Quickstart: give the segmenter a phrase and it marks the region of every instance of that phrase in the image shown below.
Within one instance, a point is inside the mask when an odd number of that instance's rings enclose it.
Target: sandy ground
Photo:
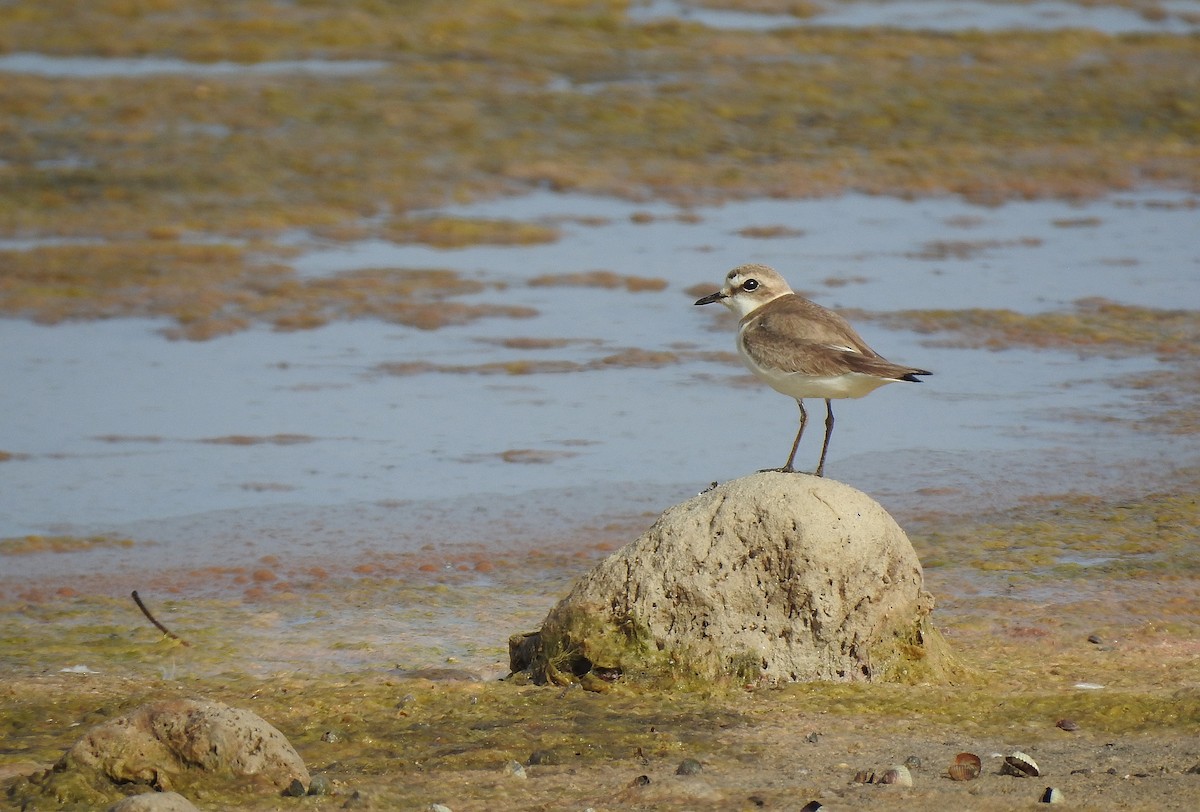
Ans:
[[[49,581],[7,606],[3,616],[4,666],[0,674],[0,779],[11,794],[1,802],[20,809],[22,776],[47,767],[87,728],[155,698],[199,695],[255,711],[286,733],[311,769],[329,780],[332,795],[294,800],[214,783],[190,794],[202,809],[425,809],[435,802],[462,810],[801,809],[812,800],[829,809],[1019,809],[1035,806],[1048,786],[1059,790],[1068,809],[1191,810],[1200,798],[1200,641],[1195,610],[1200,584],[1188,571],[1190,514],[1158,496],[1120,504],[1133,518],[1142,507],[1176,530],[1158,550],[1174,571],[1099,571],[1074,579],[980,569],[987,556],[927,568],[926,584],[939,600],[935,618],[965,669],[954,685],[614,686],[607,693],[531,685],[519,678],[503,681],[507,635],[534,628],[557,596],[631,528],[613,525],[608,542],[589,537],[515,556],[485,579],[475,570],[430,570],[420,559],[382,565],[356,578],[333,573],[307,587],[271,590],[265,581],[235,596],[201,597],[200,575],[160,573],[144,592],[153,611],[192,645],[165,639],[125,597],[106,597],[99,578],[91,595]],[[1011,542],[1033,525],[1046,537],[1055,525],[1033,521],[1045,505],[1006,524],[946,524],[914,534],[916,545],[931,562],[952,547],[999,532]],[[1084,516],[1111,527],[1107,502],[1091,502],[1069,517],[1055,501],[1062,543],[1088,530]],[[909,761],[913,787],[858,783],[854,777]],[[1043,774],[1021,779],[999,773],[1003,756],[1016,750],[1030,755]],[[953,782],[946,771],[959,752],[976,753],[984,765],[977,780]],[[676,774],[685,758],[699,761],[699,773]],[[169,600],[158,589],[168,583],[176,590]]]

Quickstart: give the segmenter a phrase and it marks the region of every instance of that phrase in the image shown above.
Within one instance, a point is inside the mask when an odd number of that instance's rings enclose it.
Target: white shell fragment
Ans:
[[[1063,802],[1063,798],[1062,794],[1057,788],[1047,787],[1039,799],[1041,803],[1054,804]]]
[[[891,784],[899,786],[908,787],[914,786],[911,771],[904,765],[894,765],[886,771],[878,781],[881,784]]]

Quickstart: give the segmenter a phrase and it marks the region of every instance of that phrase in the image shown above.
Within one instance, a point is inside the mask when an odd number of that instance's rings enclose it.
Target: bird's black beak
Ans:
[[[701,298],[694,302],[694,305],[705,305],[719,301],[727,297],[720,291],[719,291]]]

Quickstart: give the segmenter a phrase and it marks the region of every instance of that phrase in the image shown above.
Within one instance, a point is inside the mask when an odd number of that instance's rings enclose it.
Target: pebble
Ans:
[[[695,775],[700,773],[703,769],[701,763],[695,759],[689,758],[682,761],[679,765],[676,771],[676,775]]]
[[[904,762],[904,766],[908,768],[910,771],[915,770],[922,770],[922,762],[920,758],[915,755],[909,755]]]
[[[307,790],[303,783],[298,779],[293,779],[287,788],[282,791],[282,795],[285,797],[302,797],[307,794]]]
[[[1071,719],[1064,718],[1058,720],[1056,723],[1056,727],[1065,731],[1072,732],[1079,730],[1079,725]]]
[[[1099,645],[1103,644],[1103,639],[1099,635],[1095,634],[1088,635],[1087,641],[1092,644]]]
[[[328,795],[330,791],[330,783],[327,777],[320,774],[312,775],[308,791],[308,795],[313,796],[321,796]]]
[[[341,807],[344,809],[366,809],[371,807],[369,797],[360,791],[355,790]]]
[[[432,803],[429,808],[429,812],[453,812],[449,807],[439,803]]]
[[[553,750],[536,750],[531,753],[527,762],[530,766],[545,765],[556,765],[561,762],[558,756]]]
[[[523,765],[514,760],[508,762],[505,766],[505,771],[517,779],[526,779],[527,775]]]

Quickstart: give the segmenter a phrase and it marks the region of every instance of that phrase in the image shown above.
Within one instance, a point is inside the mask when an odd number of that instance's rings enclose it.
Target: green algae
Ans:
[[[373,318],[423,329],[433,329],[489,317],[526,318],[537,312],[527,307],[454,302],[453,298],[485,290],[485,283],[442,269],[362,269],[327,278],[301,279],[283,264],[262,261],[261,254],[240,246],[132,241],[92,246],[64,245],[39,247],[28,251],[0,251],[0,314],[29,316],[44,324],[79,319],[166,316],[176,323],[163,331],[168,337],[200,340],[265,324],[279,330],[311,329],[339,319]]]
[[[564,771],[618,769],[637,771],[650,761],[678,760],[689,753],[708,758],[718,746],[728,758],[761,758],[771,751],[770,732],[782,718],[810,716],[817,707],[823,727],[855,726],[916,719],[941,730],[952,725],[961,737],[1036,740],[1058,735],[1053,723],[1065,714],[1098,735],[1116,735],[1150,727],[1165,735],[1195,731],[1200,723],[1200,694],[1185,691],[1159,694],[1007,690],[995,684],[946,692],[945,688],[808,684],[752,692],[611,691],[605,694],[505,683],[444,683],[359,674],[314,678],[292,674],[261,680],[232,679],[142,685],[102,678],[68,684],[52,678],[19,681],[3,699],[5,740],[18,743],[5,757],[6,761],[54,759],[75,738],[69,724],[94,725],[152,699],[183,695],[201,695],[252,710],[282,730],[315,772],[329,778],[343,797],[359,787],[411,809],[427,795],[431,783],[459,782],[462,797],[494,798],[496,777],[509,761],[538,765],[545,780]],[[203,789],[208,803],[231,803],[247,809],[272,808],[275,798],[243,786],[212,782]],[[119,796],[121,789],[93,785],[82,775],[72,785],[52,784],[62,800]],[[16,797],[36,797],[31,786],[17,782]]]
[[[611,271],[597,270],[588,272],[564,274],[546,274],[533,277],[527,283],[533,287],[553,287],[560,286],[614,289],[622,288],[629,292],[650,292],[665,290],[668,284],[666,279],[617,274]]]
[[[1001,731],[1034,723],[1047,732],[1052,731],[1056,720],[1066,716],[1094,730],[1115,734],[1150,728],[1190,728],[1200,725],[1200,690],[1187,690],[1157,695],[1134,691],[1076,690],[1006,691],[995,686],[958,688],[950,692],[926,686],[899,691],[889,686],[864,687],[855,685],[797,684],[779,688],[779,695],[794,703],[819,702],[828,713],[841,716],[917,717],[936,723],[951,723],[978,730]]]
[[[1016,572],[1028,577],[1072,579],[1112,576],[1130,578],[1193,577],[1200,569],[1193,550],[1200,521],[1200,500],[1195,491],[1171,491],[1148,494],[1136,499],[1116,503],[1094,497],[1069,495],[1042,497],[1018,511],[981,521],[966,521],[950,530],[912,533],[914,546],[927,566],[969,567],[982,571]],[[1178,476],[1181,487],[1196,481],[1196,471],[1181,471]]]
[[[483,244],[498,245],[528,245],[552,243],[559,238],[559,231],[555,228],[536,223],[524,223],[512,221],[445,217],[412,217],[394,221],[387,226],[384,233],[388,238],[401,243],[420,243],[442,248],[456,248]]]
[[[1008,310],[986,309],[901,311],[880,317],[889,325],[909,328],[923,334],[956,333],[958,338],[945,342],[955,345],[999,350],[1014,347],[1073,350],[1083,354],[1122,357],[1149,354],[1169,360],[1192,360],[1200,353],[1200,312],[1194,310],[1154,308],[1122,304],[1099,298],[1077,301],[1071,311],[1024,314]]]

